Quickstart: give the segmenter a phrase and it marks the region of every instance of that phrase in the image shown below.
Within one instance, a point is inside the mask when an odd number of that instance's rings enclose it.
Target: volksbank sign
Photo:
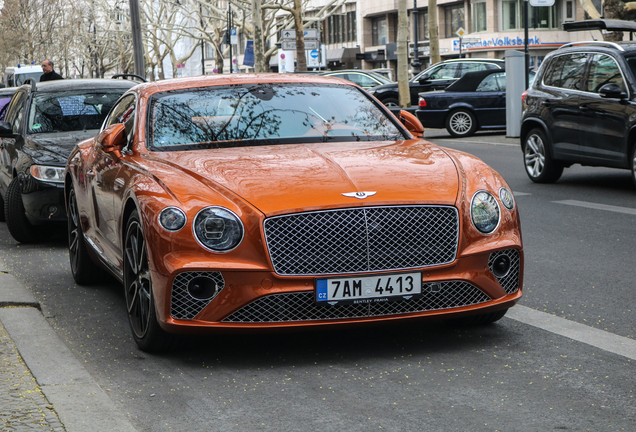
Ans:
[[[525,46],[525,39],[518,37],[506,37],[500,38],[494,37],[496,38],[487,39],[474,43],[462,43],[462,49],[473,48],[507,46]],[[535,36],[528,39],[528,45],[540,45],[539,37]],[[457,40],[453,40],[453,51],[459,51],[459,39],[455,39]]]

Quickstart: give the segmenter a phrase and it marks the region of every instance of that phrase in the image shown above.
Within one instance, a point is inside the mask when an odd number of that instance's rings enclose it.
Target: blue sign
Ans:
[[[247,66],[254,67],[254,41],[252,40],[248,40],[246,44],[246,46],[244,56],[244,61],[243,65]]]
[[[316,58],[318,58],[319,54],[318,50],[313,50],[310,52],[310,56],[315,59]]]
[[[235,28],[231,29],[230,32],[231,36],[236,36],[237,34],[237,29]]]

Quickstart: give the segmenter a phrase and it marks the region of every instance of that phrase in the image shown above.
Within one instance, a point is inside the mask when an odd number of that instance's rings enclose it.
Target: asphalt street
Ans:
[[[150,356],[138,350],[130,336],[121,286],[110,279],[92,287],[76,287],[69,272],[64,229],[54,232],[51,239],[40,245],[18,245],[0,223],[0,264],[41,306],[46,325],[51,325],[64,353],[76,361],[87,384],[95,384],[113,410],[110,417],[121,417],[139,431],[307,431],[367,431],[372,430],[425,431],[636,431],[636,404],[634,399],[636,350],[634,327],[634,257],[636,253],[636,190],[627,171],[576,166],[565,170],[563,177],[556,185],[536,185],[525,177],[518,141],[499,133],[482,133],[466,139],[451,139],[442,131],[427,131],[425,138],[439,144],[475,154],[497,169],[510,183],[521,213],[525,252],[524,298],[505,318],[493,325],[475,328],[456,327],[445,323],[407,323],[305,332],[242,334],[191,338],[182,351]],[[70,407],[54,404],[63,423]]]

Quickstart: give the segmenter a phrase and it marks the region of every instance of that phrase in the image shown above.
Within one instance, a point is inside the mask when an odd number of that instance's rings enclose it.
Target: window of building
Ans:
[[[566,0],[564,3],[564,20],[567,21],[571,21],[575,19],[575,9],[574,0]]]
[[[346,13],[347,27],[347,41],[352,42],[357,40],[357,32],[356,11],[351,11]]]
[[[472,4],[472,32],[483,32],[487,31],[487,23],[486,6],[486,2],[477,2]]]
[[[445,12],[445,37],[449,38],[452,37],[456,37],[456,33],[459,28],[465,28],[465,15],[463,3],[458,5],[456,5],[445,7],[444,14]]]
[[[334,14],[327,18],[323,23],[323,27],[321,35],[321,40],[325,41],[328,44],[333,44],[356,41],[357,37],[356,22],[356,11],[351,11],[344,14]]]
[[[529,29],[560,29],[563,21],[563,17],[568,12],[564,2],[572,0],[555,0],[555,4],[550,7],[537,7],[529,6]],[[501,0],[501,28],[503,31],[508,30],[521,29],[523,26],[523,0]],[[574,10],[572,6],[572,14],[574,14]]]
[[[428,13],[428,9],[421,9],[423,10],[418,9],[418,40],[429,40]]]
[[[385,45],[388,43],[388,25],[387,20],[385,16],[378,17],[372,18],[372,46]]]

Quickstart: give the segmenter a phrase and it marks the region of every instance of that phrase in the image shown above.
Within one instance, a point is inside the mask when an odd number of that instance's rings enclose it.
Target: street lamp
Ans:
[[[417,9],[417,0],[414,0],[413,18],[414,24],[414,59],[411,64],[414,76],[420,72],[421,68],[421,64],[419,55],[418,42],[419,38],[418,37],[418,27],[419,21],[418,19],[419,13]]]

